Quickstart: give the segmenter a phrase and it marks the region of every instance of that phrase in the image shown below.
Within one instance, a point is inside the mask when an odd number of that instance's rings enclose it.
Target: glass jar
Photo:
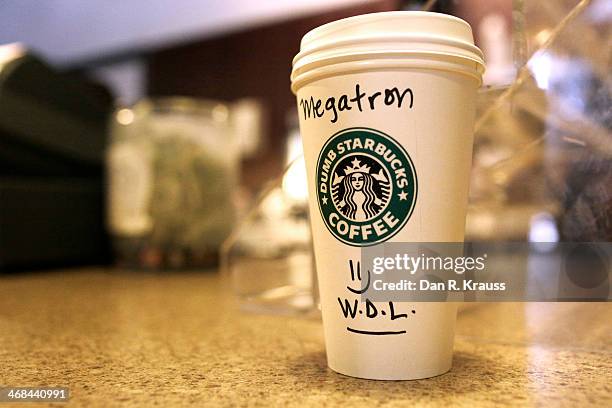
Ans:
[[[108,185],[107,224],[112,239],[116,262],[122,266],[157,269],[213,266],[217,264],[220,245],[233,229],[235,217],[234,194],[238,180],[239,150],[230,126],[228,107],[221,102],[175,97],[143,100],[132,107],[118,109],[113,116],[110,143],[107,153]]]

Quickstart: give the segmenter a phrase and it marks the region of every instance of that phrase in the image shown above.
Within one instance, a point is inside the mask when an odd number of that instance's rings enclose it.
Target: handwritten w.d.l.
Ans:
[[[388,302],[382,305],[378,305],[366,298],[364,302],[354,295],[361,295],[367,291],[371,283],[371,275],[370,271],[365,272],[367,277],[365,281],[362,278],[361,264],[358,260],[355,267],[353,260],[349,260],[349,264],[351,281],[362,284],[360,288],[355,288],[350,285],[347,286],[347,291],[351,294],[350,297],[338,297],[337,299],[342,313],[347,322],[347,331],[358,334],[367,335],[400,335],[408,333],[402,326],[396,327],[393,322],[399,319],[407,319],[409,314],[396,311],[396,307],[393,302]],[[364,319],[356,319],[362,316],[368,319],[381,319],[388,320],[389,326],[383,330],[372,330],[359,327],[359,321]],[[411,313],[416,314],[415,309]]]

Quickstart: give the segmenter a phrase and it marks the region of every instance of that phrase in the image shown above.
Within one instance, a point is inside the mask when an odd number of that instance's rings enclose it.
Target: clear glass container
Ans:
[[[233,291],[238,297],[242,309],[254,312],[277,314],[288,314],[314,317],[318,316],[318,293],[308,214],[306,169],[302,153],[302,145],[297,120],[297,112],[293,110],[287,113],[287,133],[285,155],[286,170],[281,176],[270,183],[250,212],[242,219],[240,224],[224,244],[222,252],[223,268],[229,277]]]
[[[234,194],[238,180],[239,150],[229,122],[229,109],[224,103],[175,97],[169,98],[144,100],[129,108],[118,109],[113,116],[111,127],[111,138],[107,154],[108,201],[107,206],[107,224],[112,240],[116,262],[121,266],[161,269],[213,266],[217,264],[220,245],[233,229],[235,218]]]

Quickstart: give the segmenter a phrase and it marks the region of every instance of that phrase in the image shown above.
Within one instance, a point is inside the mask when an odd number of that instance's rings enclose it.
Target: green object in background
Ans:
[[[236,216],[234,201],[238,183],[239,148],[230,120],[231,110],[222,102],[181,97],[142,100],[133,107],[119,109],[114,117],[108,154],[108,228],[112,236],[115,261],[122,266],[153,269],[179,269],[208,267],[217,264],[220,245],[232,230]]]

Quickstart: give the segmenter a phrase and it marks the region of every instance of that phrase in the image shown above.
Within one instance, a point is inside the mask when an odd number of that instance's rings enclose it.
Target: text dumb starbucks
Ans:
[[[404,107],[408,109],[412,109],[414,101],[414,96],[411,88],[405,88],[401,91],[398,87],[389,88],[371,93],[362,91],[360,85],[356,83],[354,95],[344,94],[338,97],[331,96],[325,99],[316,99],[312,96],[300,99],[299,104],[303,111],[304,120],[320,118],[329,112],[331,124],[337,122],[340,113],[344,111],[349,111],[356,107],[361,113],[366,109],[375,110],[377,106],[383,104],[386,106],[394,106],[398,109]]]
[[[388,163],[393,171],[396,184],[398,188],[402,188],[408,185],[406,170],[401,161],[392,150],[388,148],[382,143],[377,143],[373,140],[369,138],[364,138],[356,137],[334,145],[335,149],[331,148],[323,158],[322,171],[319,177],[319,188],[321,193],[327,193],[327,182],[329,178],[329,173],[334,160],[339,156],[347,154],[356,149],[362,149],[370,151]]]

